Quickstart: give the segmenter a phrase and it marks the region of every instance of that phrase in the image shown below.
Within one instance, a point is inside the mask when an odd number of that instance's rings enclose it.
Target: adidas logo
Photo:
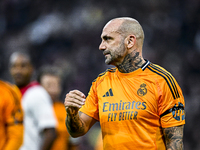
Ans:
[[[112,88],[111,88],[102,96],[105,97],[113,96]]]

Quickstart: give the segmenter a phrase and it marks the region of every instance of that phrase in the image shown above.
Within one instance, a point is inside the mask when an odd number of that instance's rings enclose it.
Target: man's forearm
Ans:
[[[40,150],[50,150],[53,144],[53,143],[55,140],[57,136],[55,128],[46,128],[45,130],[44,128],[43,135],[43,140],[41,144]]]
[[[167,150],[183,150],[183,126],[177,126],[179,127],[175,127],[167,128],[163,129],[165,139],[166,145]]]
[[[82,120],[80,119],[79,114],[71,114],[67,113],[67,115],[65,123],[67,127],[69,134],[73,137],[78,137],[85,134],[85,126]]]

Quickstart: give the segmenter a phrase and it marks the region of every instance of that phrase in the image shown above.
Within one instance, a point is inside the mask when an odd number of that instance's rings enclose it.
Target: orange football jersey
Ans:
[[[57,119],[58,125],[56,128],[57,133],[57,137],[53,144],[52,148],[50,149],[53,150],[67,150],[68,148],[69,142],[69,138],[70,136],[66,128],[65,124],[66,112],[64,104],[60,102],[54,102],[53,105],[54,111]]]
[[[103,148],[106,150],[127,150],[131,149],[140,150],[162,150],[166,149],[164,142],[164,136],[163,138],[162,128],[166,128],[185,124],[185,112],[184,110],[185,104],[181,89],[172,75],[160,66],[153,64],[148,61],[139,69],[130,73],[120,73],[117,68],[109,69],[97,77],[92,84],[84,106],[79,110],[89,116],[90,116],[99,121],[101,126],[103,139]]]
[[[12,85],[6,82],[0,81],[0,150],[17,150],[21,146],[23,138],[23,124],[22,126],[23,120],[23,114],[21,106],[21,94],[19,89],[14,85]]]

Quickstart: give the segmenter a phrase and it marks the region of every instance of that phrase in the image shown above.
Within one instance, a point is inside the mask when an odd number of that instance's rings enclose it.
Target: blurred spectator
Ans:
[[[19,90],[16,85],[11,85],[10,83],[0,80],[0,127],[0,150],[18,150],[22,143],[23,137],[23,124],[22,126],[23,118],[23,114],[21,106],[21,94]]]
[[[69,134],[66,129],[65,123],[66,113],[64,105],[60,100],[60,96],[62,89],[62,76],[63,76],[61,71],[58,67],[50,66],[42,66],[39,71],[38,74],[38,82],[44,87],[51,97],[51,98],[53,102],[54,112],[55,112],[58,123],[58,125],[56,129],[58,135],[51,149],[52,150],[58,150],[56,149],[63,150],[78,150],[79,148],[79,142],[80,142],[79,138],[72,138]]]
[[[54,113],[50,96],[49,95],[43,87],[41,86],[36,82],[31,82],[31,78],[33,73],[33,68],[30,57],[26,54],[24,53],[16,52],[11,55],[10,60],[10,72],[17,86],[19,87],[22,94],[23,95],[22,100],[22,105],[24,112],[24,129],[25,127],[24,133],[23,146],[19,149],[24,150],[28,150],[26,149],[33,150],[50,150],[54,141],[56,137],[55,126],[56,128],[56,120],[54,116]]]

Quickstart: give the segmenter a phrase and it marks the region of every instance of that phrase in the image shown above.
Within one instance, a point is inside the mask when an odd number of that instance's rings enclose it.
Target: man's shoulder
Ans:
[[[110,76],[114,75],[115,71],[116,73],[117,67],[112,67],[114,68],[109,68],[107,69],[103,72],[99,74],[95,80],[92,81],[95,82],[98,80],[100,80],[106,77],[106,76]]]
[[[148,73],[149,76],[156,76],[156,78],[164,79],[168,78],[172,78],[173,76],[172,75],[168,70],[161,66],[156,64],[151,63],[146,67],[149,69],[144,69],[146,70],[144,71],[149,70]]]
[[[0,81],[0,85],[1,89],[6,91],[7,89],[7,91],[12,90],[15,88],[15,85],[10,83],[10,82],[5,81],[1,80]]]
[[[1,97],[0,98],[0,104],[3,105],[1,104],[6,104],[10,103],[10,104],[14,102],[14,98],[12,94],[12,90],[13,91],[11,87],[7,82],[3,81],[0,80],[0,90],[1,88],[0,93]]]
[[[11,88],[8,83],[5,82],[0,80],[0,88],[2,93],[7,92],[11,89]]]
[[[0,80],[0,85],[1,93],[6,94],[4,93],[14,96],[14,98],[19,99],[21,98],[21,94],[20,91],[16,85],[9,82]]]
[[[32,87],[31,87],[27,90],[23,96],[23,100],[24,98],[35,97],[45,97],[43,96],[48,97],[48,94],[44,88],[40,85],[36,85]]]
[[[45,91],[43,87],[40,85],[36,85],[34,86],[29,88],[26,92],[26,93],[30,93],[41,92]]]

